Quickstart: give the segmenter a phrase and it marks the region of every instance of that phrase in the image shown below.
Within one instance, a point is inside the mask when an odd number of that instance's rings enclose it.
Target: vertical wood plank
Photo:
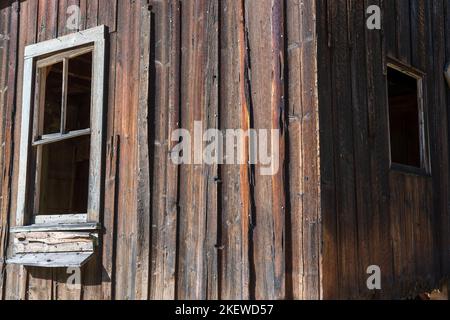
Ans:
[[[385,71],[385,56],[391,49],[391,38],[394,28],[383,25],[381,32],[366,30],[366,39],[367,91],[368,125],[369,143],[371,151],[369,156],[371,181],[371,202],[372,214],[368,223],[372,226],[369,230],[369,238],[373,246],[374,251],[372,252],[371,263],[380,266],[382,273],[382,280],[384,288],[380,297],[389,298],[392,291],[392,247],[390,231],[389,198],[389,182],[388,178],[389,166],[389,144],[387,110],[387,99]],[[365,0],[366,7],[373,4],[379,6],[384,10],[388,10],[385,6],[388,1],[382,0]],[[388,15],[387,11],[382,11]]]
[[[367,99],[366,41],[365,12],[366,7],[364,1],[348,1],[349,26],[353,32],[350,41],[351,50],[350,55],[350,69],[352,81],[352,92],[351,97],[352,101],[354,136],[354,155],[356,168],[355,173],[356,202],[357,252],[357,281],[354,290],[358,290],[358,296],[369,298],[374,294],[367,290],[366,281],[366,271],[369,266],[373,265],[372,253],[378,248],[372,248],[373,243],[369,237],[370,233],[372,212],[372,207],[370,204],[371,186],[370,167],[370,162],[366,160],[371,151],[369,143],[369,137]]]
[[[165,227],[163,235],[163,241],[167,245],[160,260],[164,261],[165,266],[162,273],[163,289],[161,296],[165,299],[174,299],[176,294],[176,279],[177,247],[177,223],[179,208],[178,204],[179,172],[178,166],[171,162],[169,153],[177,142],[169,142],[168,156],[167,159],[168,166],[167,170],[166,191],[167,195],[166,202],[166,208]],[[168,136],[180,126],[180,69],[181,39],[180,35],[181,31],[181,6],[179,1],[173,0],[170,3],[169,21],[171,21],[170,28],[170,60],[169,89],[169,103]],[[157,285],[153,289],[155,293],[159,291]]]
[[[24,79],[24,67],[23,54],[25,46],[36,42],[38,14],[38,0],[33,0],[26,3],[21,3],[20,12],[20,30],[18,54],[18,80],[17,84],[18,96],[16,103],[18,109],[16,113],[15,124],[14,141],[18,145],[22,135],[22,130],[21,125],[23,100],[26,99],[25,94],[22,90]],[[12,290],[17,299],[25,299],[27,296],[27,285],[31,286],[33,279],[32,275],[28,276],[28,271],[22,266],[11,267],[13,274],[9,279],[15,282],[7,284]],[[17,212],[16,200],[18,197],[18,192],[19,188],[18,184],[19,166],[15,165],[13,169],[15,178],[12,187],[12,199],[11,213]],[[46,272],[42,281],[37,280],[37,286],[46,296],[49,295],[52,280],[51,273]],[[19,164],[20,151],[18,147],[10,151],[14,153],[14,163]]]
[[[411,41],[411,24],[410,19],[411,15],[410,8],[410,0],[396,0],[396,16],[397,38],[397,44],[398,58],[404,62],[409,64],[411,60],[411,51],[413,45]]]
[[[250,177],[251,173],[250,166],[245,164],[240,166],[225,164],[220,168],[220,187],[221,193],[219,225],[220,241],[218,245],[220,272],[220,299],[250,299],[250,273],[252,269],[249,258],[251,253],[249,243],[252,213]],[[244,1],[227,0],[222,2],[221,6],[220,33],[221,48],[220,63],[220,128],[224,130],[234,128],[250,129],[251,100],[250,100],[248,52],[249,52],[245,18]]]
[[[206,129],[219,129],[219,35],[220,1],[214,0],[206,3],[206,23],[205,38],[207,45],[206,50],[206,65],[205,69],[206,77],[203,100],[204,110],[204,121]],[[206,193],[204,203],[206,210],[206,241],[205,245],[206,257],[206,275],[206,298],[209,300],[217,300],[219,296],[218,251],[217,248],[219,213],[219,163],[206,165],[205,172],[205,189]]]
[[[149,129],[149,138],[154,140],[151,157],[151,169],[153,173],[152,184],[152,234],[151,299],[175,299],[176,295],[177,231],[178,199],[178,166],[172,163],[170,151],[176,143],[171,141],[171,132],[179,127],[180,56],[181,52],[180,41],[180,8],[181,4],[177,1],[153,3],[153,13],[152,34],[154,38],[151,55],[156,62],[152,66],[152,77],[151,96],[149,103],[152,125]],[[166,197],[160,197],[161,193]]]
[[[98,16],[98,25],[104,25],[108,27],[110,32],[116,32],[118,27],[118,21],[120,16],[125,13],[119,9],[120,5],[118,4],[122,1],[116,0],[98,0],[98,9],[99,7]]]
[[[291,228],[286,230],[287,234],[287,239],[286,244],[288,249],[286,258],[287,268],[287,290],[296,299],[304,299],[304,289],[306,285],[304,279],[304,266],[306,262],[304,257],[303,228],[303,221],[304,213],[303,209],[304,187],[304,179],[302,179],[303,158],[301,118],[302,118],[302,62],[302,44],[303,36],[302,32],[303,12],[302,7],[298,1],[288,1],[286,9],[287,21],[287,48],[288,80],[289,84],[288,93],[288,107],[289,123],[288,130],[289,178],[289,200],[287,224]]]
[[[357,294],[353,289],[353,284],[357,283],[356,246],[357,241],[356,234],[356,221],[354,149],[353,138],[354,132],[352,122],[353,112],[348,111],[352,103],[350,90],[346,85],[351,79],[349,64],[349,49],[347,5],[346,1],[333,1],[332,16],[333,25],[332,30],[333,34],[332,43],[333,48],[332,61],[333,92],[335,96],[333,103],[335,115],[335,142],[337,150],[335,157],[337,172],[337,184],[336,188],[337,196],[338,229],[339,253],[339,266],[341,275],[339,281],[340,296],[353,297]]]
[[[39,8],[37,32],[37,42],[48,40],[56,37],[58,29],[57,25],[58,23],[58,0],[39,0]]]
[[[136,277],[135,270],[137,246],[136,223],[136,200],[137,184],[135,176],[137,161],[137,126],[136,117],[130,117],[126,115],[136,115],[138,103],[138,86],[133,85],[139,81],[139,27],[140,7],[139,3],[123,1],[119,3],[120,18],[118,22],[116,85],[116,96],[115,101],[117,112],[117,129],[120,136],[120,157],[118,193],[119,197],[117,201],[117,243],[115,289],[115,299],[136,299]]]
[[[1,19],[0,28],[0,33],[3,37],[0,41],[0,113],[1,120],[0,125],[0,178],[2,182],[0,189],[0,291],[0,300],[5,299],[6,289],[6,260],[8,252],[10,211],[9,213],[10,201],[10,197],[11,173],[9,169],[11,160],[10,158],[12,114],[11,109],[13,105],[10,100],[14,97],[15,91],[16,71],[11,72],[11,68],[6,67],[17,64],[17,57],[16,53],[18,38],[18,2],[14,2],[7,6],[0,8],[0,15]]]
[[[318,107],[319,99],[317,89],[318,72],[317,57],[317,29],[315,19],[318,10],[327,10],[315,1],[303,2],[289,1],[287,5],[288,68],[289,98],[289,153],[290,221],[287,226],[292,225],[291,229],[286,231],[290,238],[285,242],[292,247],[292,255],[285,258],[287,263],[292,265],[292,292],[294,298],[301,299],[318,299],[322,296],[321,281],[321,214],[320,193],[319,135],[319,122]]]
[[[321,176],[321,197],[323,226],[322,237],[323,244],[322,277],[322,282],[323,298],[328,299],[339,298],[339,277],[338,254],[339,244],[337,238],[336,184],[335,153],[334,134],[335,130],[334,125],[335,118],[332,101],[334,99],[332,90],[332,75],[328,67],[331,63],[332,33],[331,35],[332,25],[334,24],[331,13],[331,2],[324,0],[317,1],[318,9],[318,53],[318,70],[319,86],[320,140],[321,160],[320,158]]]
[[[98,22],[99,14],[99,9],[103,9],[104,8],[99,8],[99,1],[97,0],[81,0],[81,6],[86,8],[86,15],[84,28],[87,29],[92,28],[100,24]]]
[[[447,64],[450,60],[450,19],[447,18],[450,16],[450,4],[448,1],[444,1],[444,9],[442,13],[446,18],[444,22],[445,26],[445,57]],[[442,245],[444,247],[450,247],[450,235],[449,237],[450,229],[450,213],[448,208],[446,214],[447,217],[446,222],[443,222],[443,231],[440,232],[444,237]],[[447,256],[447,258],[444,257],[442,266],[442,270],[450,270],[450,257]],[[446,96],[447,114],[448,112],[448,108],[450,105],[450,93],[448,89],[445,91],[447,92]],[[447,132],[449,129],[450,121],[447,121]]]
[[[436,251],[443,252],[448,249],[449,237],[446,229],[449,219],[449,208],[448,204],[449,194],[449,172],[448,163],[449,157],[448,148],[448,113],[446,95],[449,91],[442,75],[444,69],[448,61],[446,61],[445,32],[445,18],[449,19],[442,14],[444,11],[444,3],[441,1],[435,1],[431,3],[431,16],[433,43],[429,53],[433,52],[433,71],[429,72],[430,77],[433,77],[433,84],[429,94],[434,98],[434,103],[429,103],[429,120],[434,132],[431,133],[431,151],[435,161],[432,165],[433,169],[433,175],[435,214],[433,218],[434,226],[433,232]],[[449,260],[448,255],[441,255],[437,254],[435,262],[435,272],[442,277],[447,275],[449,269],[442,269],[449,265]]]
[[[140,75],[139,82],[139,107],[137,116],[138,161],[137,192],[137,250],[136,265],[132,267],[136,269],[136,299],[145,300],[149,298],[150,264],[151,230],[151,197],[150,186],[153,179],[150,175],[149,148],[151,145],[148,134],[149,130],[149,97],[151,46],[151,13],[146,0],[140,2],[140,62],[139,71]]]
[[[411,52],[411,64],[417,68],[421,70],[425,70],[426,64],[426,46],[425,35],[425,0],[411,0],[411,43],[415,44],[415,48],[413,45]]]
[[[118,125],[121,119],[116,106],[116,74],[119,72],[117,66],[117,33],[110,34],[108,50],[109,68],[107,69],[108,81],[106,85],[108,89],[107,103],[106,146],[105,191],[104,209],[103,218],[103,226],[105,230],[102,243],[102,262],[103,266],[102,275],[102,299],[107,300],[112,300],[115,296],[115,280],[116,274],[115,263],[117,235],[117,211],[119,192],[118,188],[119,182],[120,152],[120,136],[117,135]]]
[[[258,163],[255,167],[255,184],[254,193],[255,215],[253,239],[253,251],[255,270],[255,286],[254,299],[282,299],[286,298],[285,283],[285,253],[283,244],[285,240],[285,215],[286,205],[284,192],[285,138],[286,127],[285,118],[285,107],[283,81],[284,73],[284,24],[282,19],[284,10],[282,1],[265,1],[258,7],[253,6],[251,1],[245,2],[246,21],[248,21],[248,32],[250,53],[249,58],[251,65],[251,87],[254,128],[266,130],[279,130],[280,135],[278,160],[280,169],[272,176],[265,176],[261,174],[262,164]],[[275,147],[271,143],[271,148]]]
[[[322,232],[321,219],[321,206],[320,202],[321,192],[320,185],[321,181],[320,174],[320,151],[319,130],[318,105],[317,46],[316,23],[316,1],[309,3],[303,3],[302,22],[302,58],[302,66],[301,70],[302,76],[302,95],[301,99],[302,109],[301,119],[303,166],[300,179],[303,179],[303,208],[304,212],[303,223],[304,265],[304,279],[303,298],[308,299],[318,299],[322,298],[321,279],[321,256],[322,252],[321,243]]]
[[[208,280],[212,279],[212,283],[216,282],[218,278],[212,266],[216,258],[213,246],[209,238],[215,238],[214,229],[210,233],[207,229],[207,222],[217,220],[216,187],[214,169],[203,163],[195,163],[191,165],[182,165],[180,169],[180,186],[191,186],[186,189],[180,188],[179,258],[177,298],[183,299],[206,299],[208,295],[217,296],[213,291],[217,291]],[[214,111],[217,107],[217,88],[215,83],[217,76],[214,71],[217,60],[217,36],[218,2],[195,1],[182,2],[182,20],[185,24],[182,28],[182,63],[181,68],[183,76],[181,80],[181,123],[193,136],[196,124],[201,123],[203,133],[212,123],[208,123],[208,117],[215,125]],[[201,140],[197,143],[204,145]],[[212,203],[208,203],[210,196]]]
[[[399,0],[383,0],[380,2],[383,14],[383,24],[382,28],[386,31],[384,32],[386,49],[387,54],[393,57],[397,57],[398,40],[397,39],[398,35],[397,30],[397,8],[396,4]]]

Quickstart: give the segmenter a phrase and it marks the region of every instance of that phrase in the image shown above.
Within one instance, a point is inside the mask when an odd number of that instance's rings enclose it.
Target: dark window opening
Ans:
[[[67,131],[75,131],[90,128],[90,117],[91,95],[91,85],[92,63],[92,52],[69,60],[68,73],[67,111],[66,128]]]
[[[418,89],[418,80],[415,78],[399,71],[393,68],[388,68],[389,119],[390,133],[391,159],[393,163],[410,166],[418,168],[422,168],[421,157],[421,112],[419,104]]]
[[[86,136],[78,138],[71,139],[42,146],[42,156],[39,189],[40,190],[37,214],[52,215],[86,213],[87,209],[89,166],[90,137]]]
[[[48,67],[42,70],[43,73],[45,73],[45,101],[43,119],[43,130],[42,134],[45,135],[52,134],[60,132],[61,118],[62,92],[63,86],[62,87],[63,77],[63,63],[61,62],[54,65]]]

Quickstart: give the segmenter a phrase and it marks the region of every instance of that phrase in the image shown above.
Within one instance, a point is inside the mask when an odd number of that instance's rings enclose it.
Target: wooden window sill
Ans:
[[[12,228],[10,232],[12,241],[12,255],[7,259],[7,263],[32,267],[44,267],[48,268],[71,267],[82,267],[94,255],[98,242],[100,227],[99,223],[74,223],[70,224],[38,224],[27,226]]]
[[[10,229],[11,234],[12,233],[35,232],[48,232],[52,231],[57,232],[82,231],[91,231],[100,230],[100,223],[69,223],[67,224],[36,224],[28,226],[14,227]]]

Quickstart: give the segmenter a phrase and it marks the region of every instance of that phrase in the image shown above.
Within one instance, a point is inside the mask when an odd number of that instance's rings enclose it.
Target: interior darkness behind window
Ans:
[[[389,66],[388,71],[389,116],[390,132],[391,158],[392,163],[421,168],[421,134],[420,109],[418,97],[418,80],[415,78],[390,67]]]

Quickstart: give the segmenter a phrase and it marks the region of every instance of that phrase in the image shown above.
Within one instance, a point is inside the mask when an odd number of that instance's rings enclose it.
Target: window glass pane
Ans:
[[[42,73],[43,72],[47,73],[44,76],[46,80],[45,83],[45,90],[43,118],[43,127],[42,132],[45,136],[45,134],[60,133],[61,113],[62,99],[63,77],[63,64],[62,62],[42,69]]]
[[[391,155],[393,163],[401,164],[421,168],[420,120],[419,115],[418,92],[417,79],[392,68],[388,68],[388,75],[389,107],[390,131]]]
[[[88,184],[89,176],[90,136],[83,136],[85,137],[76,138],[42,146],[41,170],[40,175],[38,210],[34,210],[39,214],[51,215],[54,214],[64,214],[87,213]]]
[[[91,90],[92,82],[92,52],[88,53],[69,60],[69,64],[67,106],[66,131],[71,131],[91,128],[90,127]]]

